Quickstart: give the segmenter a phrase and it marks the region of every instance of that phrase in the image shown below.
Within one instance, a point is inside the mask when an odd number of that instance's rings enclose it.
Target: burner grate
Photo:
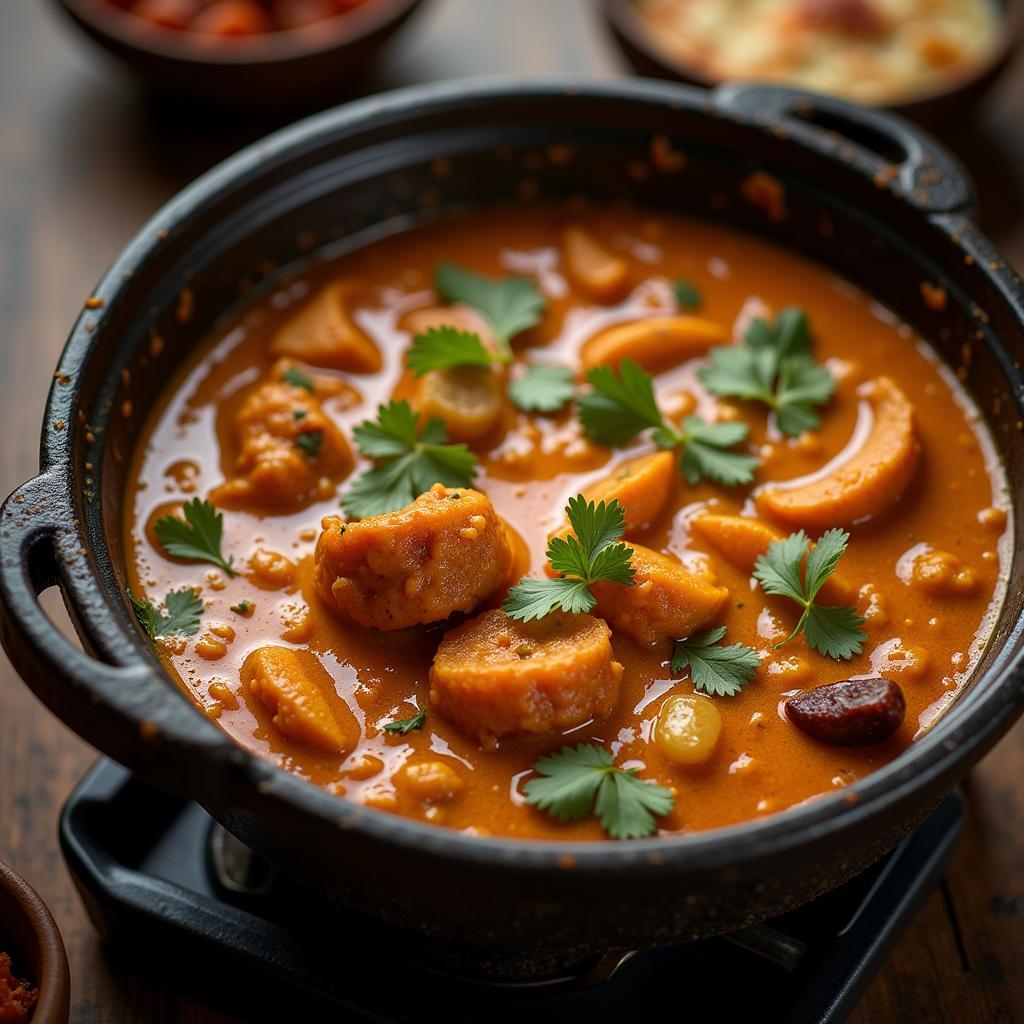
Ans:
[[[174,985],[182,984],[184,963],[193,993],[264,1020],[272,1008],[294,1020],[297,1006],[344,1015],[344,1020],[387,1022],[521,1022],[526,1012],[536,1021],[586,1019],[593,1024],[631,1019],[646,1008],[697,1007],[713,996],[719,1020],[750,1014],[782,1024],[836,1024],[844,1020],[948,862],[963,821],[962,799],[954,792],[912,836],[880,863],[846,885],[791,914],[729,936],[655,950],[615,952],[544,981],[485,980],[454,975],[411,954],[395,931],[324,907],[322,900],[279,874],[218,825],[197,805],[157,791],[109,761],[100,761],[82,781],[65,806],[59,829],[64,856],[93,922],[105,940],[122,956],[145,950],[142,971],[157,972],[161,964],[174,964]],[[700,992],[688,992],[686,979],[700,979]]]

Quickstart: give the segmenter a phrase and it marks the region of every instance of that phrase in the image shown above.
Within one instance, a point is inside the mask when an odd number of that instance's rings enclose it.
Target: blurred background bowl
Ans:
[[[15,974],[24,971],[39,991],[38,1002],[30,1017],[32,1024],[66,1024],[69,1019],[70,982],[68,961],[63,941],[52,915],[34,889],[7,866],[0,864],[0,952],[7,952],[14,961]]]
[[[951,76],[949,83],[941,89],[920,94],[911,99],[884,105],[888,109],[935,128],[967,115],[1010,63],[1024,40],[1024,0],[993,0],[1002,17],[1003,28],[997,45],[985,62],[967,75]],[[637,0],[598,0],[600,15],[611,36],[634,71],[641,75],[711,88],[723,80],[712,77],[697,63],[672,54],[658,42],[652,29],[638,8]],[[796,83],[780,79],[771,84],[792,85]]]
[[[99,45],[157,93],[219,107],[254,110],[278,109],[339,98],[352,81],[368,71],[377,55],[425,0],[369,0],[352,10],[302,27],[228,38],[162,28],[106,0],[55,0],[58,6]]]

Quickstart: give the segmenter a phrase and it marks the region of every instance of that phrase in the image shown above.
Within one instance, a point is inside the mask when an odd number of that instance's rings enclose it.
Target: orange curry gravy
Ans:
[[[522,785],[537,757],[569,743],[592,742],[611,749],[617,762],[676,791],[675,809],[659,822],[663,833],[712,828],[773,813],[855,781],[898,755],[955,698],[982,650],[1000,599],[1009,543],[1005,481],[985,426],[954,376],[912,330],[855,288],[792,253],[718,226],[620,209],[587,212],[586,230],[629,263],[630,291],[617,305],[596,304],[566,280],[560,247],[567,211],[518,209],[474,214],[398,234],[314,269],[246,310],[187,362],[153,414],[135,456],[125,515],[130,586],[159,605],[168,589],[196,585],[207,607],[197,636],[159,641],[160,656],[193,700],[240,744],[344,798],[459,829],[513,837],[595,839],[603,835],[595,819],[565,826],[523,803]],[[432,291],[433,269],[443,259],[495,277],[515,273],[534,277],[549,301],[540,326],[516,339],[516,352],[576,365],[581,343],[610,324],[677,310],[670,283],[685,277],[704,294],[699,315],[739,335],[751,316],[798,304],[808,312],[817,357],[839,382],[817,432],[788,440],[773,430],[763,407],[715,400],[698,384],[695,359],[654,377],[660,404],[671,417],[693,409],[710,420],[729,404],[750,423],[749,449],[763,460],[756,483],[793,479],[821,468],[870,429],[870,408],[856,390],[882,368],[914,404],[922,453],[913,483],[893,509],[854,526],[841,574],[852,583],[868,639],[861,654],[843,663],[810,651],[801,637],[773,651],[796,621],[796,606],[782,598],[766,598],[747,573],[736,569],[690,533],[689,523],[700,510],[751,514],[750,489],[676,481],[667,509],[636,541],[713,574],[731,592],[722,621],[728,640],[756,647],[764,659],[756,677],[737,697],[714,697],[722,718],[722,733],[711,760],[691,768],[669,762],[648,740],[659,707],[668,694],[693,692],[687,671],[672,678],[669,643],[648,650],[616,633],[612,648],[625,669],[618,703],[611,715],[560,734],[505,739],[488,751],[435,708],[421,730],[401,737],[382,729],[429,703],[428,671],[444,625],[379,635],[340,620],[313,588],[313,554],[323,515],[339,514],[338,499],[363,464],[321,500],[279,515],[224,508],[224,551],[242,572],[232,580],[206,565],[166,559],[146,528],[189,498],[206,496],[230,474],[236,452],[231,421],[245,395],[270,376],[269,339],[308,297],[334,279],[359,278],[353,319],[381,350],[383,369],[362,376],[308,367],[319,383],[344,382],[322,406],[346,436],[389,397],[413,392],[402,362],[411,336],[403,327],[410,311],[439,304]],[[528,543],[531,575],[542,575],[547,536],[561,524],[566,500],[625,460],[655,449],[646,440],[615,451],[585,441],[571,407],[551,416],[521,414],[510,407],[500,428],[476,448],[480,470],[475,484]],[[347,756],[324,755],[287,739],[239,679],[245,655],[265,644],[308,648],[321,662],[362,729],[360,740]],[[804,735],[780,711],[785,695],[851,676],[881,674],[900,683],[908,704],[899,732],[879,746],[832,747]],[[448,763],[464,783],[454,800],[425,801],[402,785],[402,766],[428,760]],[[969,586],[922,589],[906,569],[921,544],[952,554],[965,566]],[[229,610],[244,598],[255,606],[250,618]],[[289,560],[268,570],[266,551]]]

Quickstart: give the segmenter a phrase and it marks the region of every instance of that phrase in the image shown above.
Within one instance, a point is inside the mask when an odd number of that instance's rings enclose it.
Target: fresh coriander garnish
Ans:
[[[407,355],[407,362],[415,377],[433,370],[467,367],[489,368],[493,364],[505,365],[512,362],[513,356],[510,347],[504,346],[496,353],[490,352],[476,333],[447,325],[429,328],[425,333],[415,337]],[[573,372],[567,367],[534,365],[527,366],[522,376],[509,382],[507,390],[510,399],[522,411],[554,412],[574,396]]]
[[[355,428],[353,435],[361,454],[375,461],[376,465],[359,476],[340,503],[347,513],[357,519],[404,508],[437,482],[449,487],[466,487],[471,485],[475,474],[476,455],[464,444],[448,444],[444,424],[439,419],[430,419],[420,428],[420,415],[413,412],[408,401],[393,401],[379,407],[376,420],[364,422]]]
[[[440,297],[447,303],[461,303],[473,307],[485,317],[495,334],[497,342],[503,351],[507,351],[512,337],[537,325],[546,306],[546,300],[531,279],[516,276],[494,279],[479,275],[453,263],[440,263],[435,270],[435,287]]]
[[[719,645],[726,633],[726,627],[719,627],[676,642],[671,663],[671,671],[675,673],[689,667],[695,690],[700,690],[712,696],[734,696],[754,676],[761,662],[756,650],[738,643],[727,646]]]
[[[690,280],[678,279],[673,283],[673,291],[677,304],[681,309],[696,310],[702,305],[702,294]]]
[[[565,537],[554,537],[549,542],[546,555],[553,569],[562,575],[555,579],[538,579],[525,577],[508,591],[503,607],[508,617],[526,622],[543,617],[558,609],[570,613],[590,612],[597,602],[590,589],[592,584],[604,581],[632,586],[635,572],[630,563],[634,551],[619,541],[625,530],[625,510],[615,499],[610,504],[589,502],[581,495],[569,499],[566,511],[573,532]]]
[[[247,616],[254,607],[252,603],[248,599],[244,599],[235,604],[230,606],[230,610],[240,615]]]
[[[407,362],[414,375],[418,377],[431,370],[469,366],[488,368],[497,360],[505,362],[510,361],[511,353],[504,354],[500,359],[486,349],[478,334],[448,325],[430,327],[425,333],[415,337],[407,355]]]
[[[663,416],[656,403],[651,377],[635,362],[624,358],[620,364],[618,376],[610,366],[596,366],[586,376],[594,391],[580,397],[578,403],[580,420],[587,435],[599,443],[615,446],[621,445],[647,430],[653,430],[653,439],[662,449],[680,449],[680,469],[691,485],[704,477],[728,486],[750,483],[758,463],[757,458],[727,449],[745,440],[749,429],[743,422],[709,423],[695,416],[686,417],[680,428],[670,424]]]
[[[309,375],[294,367],[285,370],[280,377],[281,381],[291,384],[292,386],[306,390],[311,393],[315,393],[315,385],[313,380]]]
[[[149,599],[137,597],[129,590],[128,596],[138,619],[147,635],[153,640],[174,635],[191,636],[198,632],[204,605],[193,589],[187,587],[179,590],[172,590],[165,596],[164,603],[167,612],[165,616]]]
[[[551,365],[529,364],[521,376],[509,382],[507,390],[511,400],[521,411],[553,412],[559,409],[574,397],[575,391],[573,371],[569,367]]]
[[[393,721],[384,726],[384,731],[390,733],[405,735],[413,731],[417,731],[421,729],[425,722],[427,714],[427,710],[425,706],[413,716],[403,719]]]
[[[591,744],[581,744],[576,747],[564,747],[560,752],[540,758],[533,766],[539,777],[531,779],[525,785],[526,802],[543,810],[561,822],[576,821],[596,813],[602,827],[615,839],[639,838],[651,835],[658,828],[654,817],[666,815],[675,804],[671,790],[639,778],[636,769],[623,769],[615,765],[610,752]]]
[[[698,370],[699,379],[713,394],[761,402],[773,410],[779,429],[788,436],[796,436],[819,425],[820,417],[814,407],[826,403],[835,391],[835,380],[825,368],[815,362],[811,353],[810,329],[803,309],[792,307],[781,311],[773,326],[760,318],[754,321],[746,332],[744,345],[717,346],[711,350],[711,364]]]
[[[754,575],[766,594],[786,596],[800,605],[803,611],[795,628],[786,639],[775,645],[776,649],[786,644],[802,631],[808,646],[824,655],[837,659],[847,660],[861,651],[866,635],[861,628],[865,621],[852,607],[822,606],[816,603],[817,596],[823,585],[834,572],[847,547],[850,535],[842,529],[834,528],[825,532],[808,553],[809,539],[803,530],[771,542],[766,553],[756,559]]]
[[[308,415],[307,409],[297,408],[292,411],[293,420],[300,421]]]
[[[168,556],[194,561],[207,562],[220,568],[229,576],[235,576],[231,558],[225,559],[221,552],[223,528],[223,515],[208,501],[196,498],[184,504],[182,509],[183,519],[173,515],[166,516],[157,520],[153,528],[154,534]]]
[[[296,445],[311,458],[315,458],[319,454],[323,441],[323,430],[313,430],[311,431],[306,431],[296,435],[295,440]]]

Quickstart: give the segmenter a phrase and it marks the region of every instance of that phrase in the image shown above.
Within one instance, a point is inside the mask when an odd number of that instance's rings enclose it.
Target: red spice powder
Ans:
[[[24,1024],[29,1021],[31,1012],[38,1000],[38,990],[27,981],[16,978],[13,973],[11,959],[7,953],[0,953],[0,1024]]]

